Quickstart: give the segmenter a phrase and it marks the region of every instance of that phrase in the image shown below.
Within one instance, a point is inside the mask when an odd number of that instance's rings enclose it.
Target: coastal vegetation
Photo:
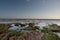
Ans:
[[[35,24],[33,23],[29,23],[29,26],[24,28],[26,29],[24,30],[40,30],[40,27],[39,26],[35,26]]]
[[[53,33],[50,29],[45,28],[44,31],[44,35],[42,36],[45,36],[41,39],[44,40],[60,40],[60,37],[58,35]]]
[[[15,24],[15,26],[19,26],[19,25],[22,25],[22,27],[24,27],[21,31],[16,31],[16,30],[8,30],[10,27],[12,27],[12,26],[10,26],[11,24],[0,24],[0,40],[3,40],[4,37],[6,36],[7,38],[4,38],[8,40],[9,38],[13,37],[16,38],[15,40],[17,40],[17,37],[21,37],[23,39],[26,38],[26,34],[28,35],[32,35],[32,33],[35,33],[37,31],[41,32],[39,33],[39,34],[36,35],[39,35],[40,33],[44,33],[42,37],[40,36],[39,37],[41,37],[41,40],[60,40],[60,37],[51,30],[60,30],[60,26],[58,26],[57,24],[51,24],[51,25],[48,25],[49,28],[45,27],[43,28],[43,31],[40,28],[39,26],[35,26],[35,24],[34,23],[29,23],[27,27],[25,27],[26,26],[26,24]],[[31,33],[30,34],[28,34],[28,32],[27,33],[25,32],[26,30],[31,31]],[[32,31],[34,31],[32,32]],[[25,30],[25,31],[24,31]],[[42,35],[42,34],[41,34]],[[30,37],[31,37],[31,36]]]
[[[54,30],[60,30],[60,26],[59,26],[56,24],[47,25],[49,26],[49,29]]]

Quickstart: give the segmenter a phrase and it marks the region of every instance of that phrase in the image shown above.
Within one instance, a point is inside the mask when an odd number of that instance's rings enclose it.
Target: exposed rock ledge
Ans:
[[[38,31],[31,31],[31,32],[26,32],[25,34],[26,34],[23,38],[22,36],[18,36],[17,38],[16,36],[9,37],[9,39],[6,39],[7,38],[7,36],[5,36],[2,38],[2,40],[41,40],[41,37],[42,37],[42,33]],[[1,35],[1,34],[0,35]],[[1,37],[1,36],[0,37]]]

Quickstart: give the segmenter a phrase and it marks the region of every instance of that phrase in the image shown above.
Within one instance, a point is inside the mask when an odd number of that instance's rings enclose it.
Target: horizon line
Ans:
[[[52,18],[0,18],[1,19],[52,19]],[[53,20],[54,19],[56,18],[53,18]],[[57,19],[58,19],[58,18],[57,17]]]

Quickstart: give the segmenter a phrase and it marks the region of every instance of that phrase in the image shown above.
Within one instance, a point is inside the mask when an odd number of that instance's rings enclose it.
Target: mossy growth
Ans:
[[[45,40],[60,40],[59,36],[54,33],[50,30],[48,29],[44,29],[44,35],[42,39]]]
[[[35,26],[35,24],[33,23],[29,23],[29,26],[24,28],[24,30],[40,30],[40,27],[39,26]]]
[[[1,40],[2,40],[1,36],[0,39]]]
[[[18,31],[20,32],[14,31],[8,35],[10,36],[8,37],[17,36],[24,36],[24,32]]]

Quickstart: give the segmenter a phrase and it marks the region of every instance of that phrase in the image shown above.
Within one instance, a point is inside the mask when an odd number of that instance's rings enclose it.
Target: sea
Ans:
[[[24,23],[22,24],[29,23],[34,23],[39,26],[41,27],[39,28],[43,29],[43,27],[45,27],[50,24],[56,24],[60,26],[60,19],[0,19],[0,24],[5,24],[18,23]],[[60,32],[56,32],[57,35],[60,36]]]

